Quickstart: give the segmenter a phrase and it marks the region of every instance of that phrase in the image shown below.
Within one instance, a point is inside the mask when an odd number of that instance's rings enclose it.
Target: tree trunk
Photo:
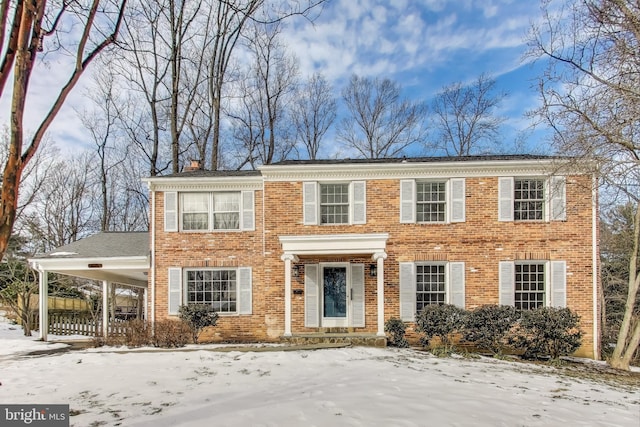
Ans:
[[[612,367],[619,369],[629,370],[629,365],[631,358],[637,349],[640,339],[640,320],[634,318],[634,309],[640,283],[640,275],[638,272],[638,252],[640,244],[640,204],[637,205],[635,214],[634,227],[634,242],[629,264],[629,277],[627,299],[625,305],[625,310],[618,337],[617,343],[609,362]]]

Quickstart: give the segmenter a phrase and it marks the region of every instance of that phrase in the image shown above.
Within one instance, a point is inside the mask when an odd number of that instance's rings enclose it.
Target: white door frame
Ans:
[[[328,262],[326,263],[319,263],[320,301],[320,327],[348,327],[351,323],[351,273],[350,262]],[[327,267],[340,267],[345,268],[346,274],[346,315],[344,318],[324,317],[324,269]]]

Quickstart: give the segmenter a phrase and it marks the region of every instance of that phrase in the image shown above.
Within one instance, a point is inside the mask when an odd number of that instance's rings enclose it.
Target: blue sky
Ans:
[[[500,113],[508,118],[503,129],[503,138],[507,147],[513,142],[519,132],[526,129],[529,123],[523,116],[524,112],[534,107],[538,101],[533,79],[541,72],[541,66],[522,61],[526,48],[524,38],[532,22],[539,19],[539,2],[511,0],[465,0],[457,1],[435,0],[329,0],[313,23],[298,17],[289,21],[283,32],[284,42],[299,61],[302,78],[320,70],[334,86],[337,95],[353,72],[362,76],[389,78],[402,84],[406,97],[429,102],[442,86],[458,81],[470,82],[483,72],[496,78],[498,89],[509,94],[503,102]],[[81,125],[76,111],[86,107],[85,89],[80,85],[72,94],[51,127],[50,138],[63,149],[90,145],[88,133]],[[31,90],[39,96],[29,98],[27,120],[35,126],[36,118],[45,112],[53,95],[50,87],[59,87],[56,78],[65,74],[56,72],[66,66],[54,58],[48,58],[48,62],[40,62],[47,70],[32,82]],[[526,151],[538,152],[544,149],[543,134],[538,132],[529,136]],[[6,93],[0,103],[0,121],[7,124],[9,100]],[[91,80],[84,75],[84,85]]]
[[[287,46],[300,60],[302,74],[309,74],[317,70],[323,72],[339,91],[353,72],[362,76],[389,78],[402,84],[406,97],[429,102],[443,86],[456,82],[471,82],[483,72],[496,78],[497,89],[509,93],[498,112],[508,118],[503,130],[505,143],[511,144],[519,132],[528,128],[530,122],[522,115],[537,104],[538,98],[533,86],[535,77],[542,71],[541,64],[532,64],[524,59],[526,48],[525,37],[532,23],[540,18],[539,1],[493,0],[464,0],[460,1],[430,0],[413,1],[407,0],[331,0],[313,24],[300,20],[290,23],[285,34]],[[544,135],[537,132],[528,136],[527,151],[539,151],[544,149]]]

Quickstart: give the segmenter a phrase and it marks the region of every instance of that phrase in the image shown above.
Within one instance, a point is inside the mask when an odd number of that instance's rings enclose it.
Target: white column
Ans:
[[[284,261],[285,271],[285,313],[284,336],[289,337],[292,335],[291,330],[291,297],[292,299],[291,272],[292,262],[296,257],[292,254],[285,254],[280,258]]]
[[[102,315],[103,329],[103,338],[106,338],[108,335],[109,308],[108,304],[109,288],[109,284],[106,280],[102,282],[102,311],[103,317]]]
[[[47,341],[48,329],[48,276],[46,270],[39,270],[39,336],[42,341]]]
[[[384,261],[387,257],[386,252],[378,252],[373,254],[372,258],[377,262],[377,332],[377,336],[385,336],[384,327]]]

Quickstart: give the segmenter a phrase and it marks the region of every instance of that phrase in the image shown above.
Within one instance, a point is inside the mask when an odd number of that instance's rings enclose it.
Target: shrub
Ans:
[[[156,347],[168,348],[181,347],[185,346],[191,339],[191,329],[185,322],[181,321],[165,319],[165,320],[156,321],[154,327],[154,334],[152,340],[152,344]]]
[[[150,332],[147,322],[141,319],[134,319],[124,323],[125,335],[123,343],[129,347],[139,347],[149,345],[151,341]]]
[[[197,344],[201,331],[208,326],[216,326],[218,315],[209,305],[197,304],[192,305],[183,305],[179,307],[179,316],[190,328],[192,335],[193,342]]]
[[[581,346],[582,333],[579,329],[579,316],[567,308],[559,308],[545,307],[529,311],[522,311],[521,318],[516,327],[513,336],[509,338],[510,343],[515,349],[524,351],[523,358],[532,358],[549,357],[555,360],[561,356],[570,355]]]
[[[441,345],[448,349],[452,348],[452,341],[453,335],[463,329],[466,312],[457,306],[445,304],[446,305],[427,305],[416,317],[416,331],[425,335],[419,339],[424,346],[431,344],[431,340],[435,337],[439,338]]]
[[[472,343],[480,349],[486,350],[490,351],[493,355],[501,355],[503,351],[508,345],[508,335],[515,324],[520,317],[520,312],[512,306],[484,305],[468,313],[466,319],[463,334],[463,339]]]
[[[396,347],[404,348],[409,346],[407,341],[404,336],[405,336],[406,327],[403,321],[397,318],[391,318],[385,322],[385,332],[390,333],[390,345]]]

